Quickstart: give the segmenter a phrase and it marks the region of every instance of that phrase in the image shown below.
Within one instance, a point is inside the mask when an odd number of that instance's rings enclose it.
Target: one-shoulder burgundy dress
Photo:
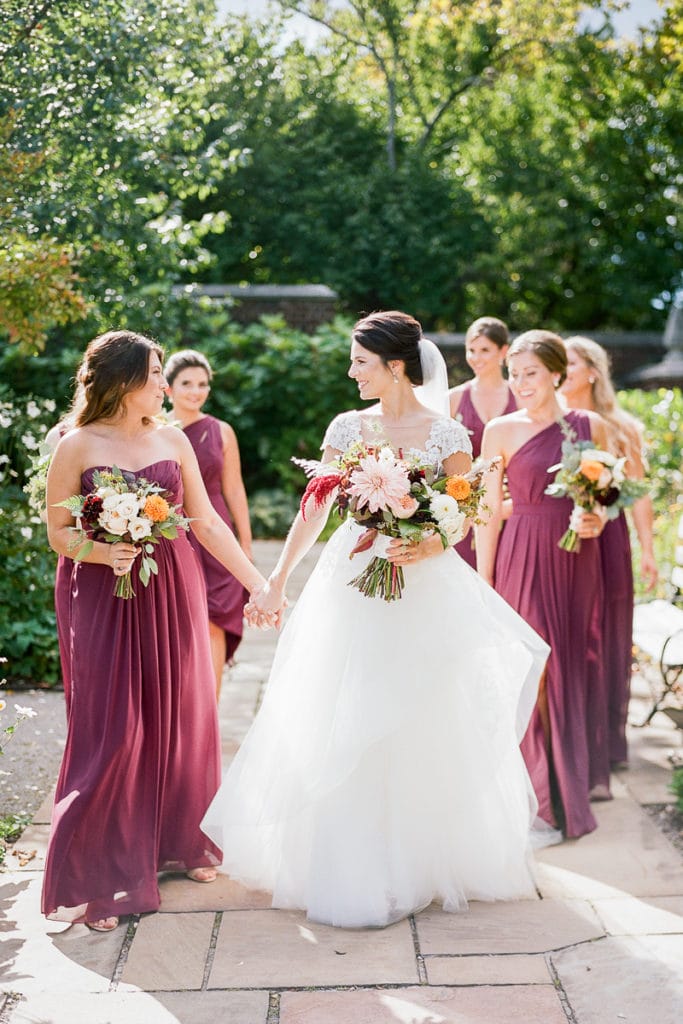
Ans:
[[[551,651],[535,709],[521,747],[539,803],[539,815],[550,824],[561,826],[567,837],[578,837],[597,827],[589,802],[591,753],[588,720],[589,688],[602,661],[601,638],[595,627],[603,603],[599,540],[583,540],[578,554],[559,549],[558,542],[568,526],[573,503],[567,498],[555,498],[543,493],[555,476],[547,470],[560,461],[563,436],[559,423],[551,424],[527,441],[510,460],[506,471],[514,509],[500,537],[495,566],[495,588],[511,605],[550,645]],[[580,439],[590,439],[590,420],[585,414],[574,410],[565,417]],[[544,706],[547,701],[549,737],[544,728]]]

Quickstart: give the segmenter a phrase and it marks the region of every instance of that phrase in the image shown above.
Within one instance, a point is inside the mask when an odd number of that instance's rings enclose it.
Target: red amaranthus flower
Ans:
[[[314,502],[314,506],[317,510],[323,505],[329,496],[339,485],[342,479],[341,474],[325,474],[325,475],[314,477],[310,480],[302,497],[300,506],[303,519],[306,520],[306,506],[309,499],[313,498]]]

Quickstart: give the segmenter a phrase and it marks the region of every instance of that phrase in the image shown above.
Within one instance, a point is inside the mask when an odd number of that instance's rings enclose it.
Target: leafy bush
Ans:
[[[683,394],[679,388],[662,389],[652,392],[633,390],[621,392],[619,398],[622,406],[641,421],[645,430],[645,443],[655,516],[654,529],[655,555],[660,573],[658,596],[671,597],[669,582],[673,565],[678,520],[683,511]],[[636,599],[650,599],[653,595],[644,593],[642,582],[635,572]],[[637,549],[637,539],[633,546]]]
[[[683,766],[679,766],[674,769],[671,783],[669,787],[670,791],[676,796],[676,808],[683,815]]]
[[[22,489],[46,432],[56,419],[56,405],[53,399],[33,398],[13,401],[5,388],[0,397],[0,425],[2,429],[2,446],[0,450],[0,563],[4,567],[0,579],[0,652],[8,659],[11,669],[8,676],[10,682],[55,683],[60,677],[60,672],[53,595],[56,556],[49,547],[39,508],[33,506]]]
[[[236,431],[241,451],[243,476],[253,510],[260,506],[256,498],[260,491],[282,490],[292,496],[303,491],[301,471],[290,462],[292,456],[317,457],[326,426],[337,413],[353,406],[357,399],[357,386],[347,377],[351,323],[342,319],[323,325],[312,336],[291,328],[279,316],[266,316],[258,323],[242,326],[230,320],[229,312],[216,304],[199,302],[188,308],[186,319],[179,317],[178,328],[162,340],[169,355],[175,348],[191,347],[204,352],[214,371],[211,395],[205,410],[232,424]]]

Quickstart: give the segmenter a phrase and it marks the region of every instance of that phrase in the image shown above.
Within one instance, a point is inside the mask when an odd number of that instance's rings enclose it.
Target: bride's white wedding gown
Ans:
[[[372,551],[348,559],[360,529],[348,521],[329,540],[283,631],[261,709],[203,820],[202,828],[224,851],[223,871],[252,887],[272,891],[274,907],[305,909],[311,920],[346,927],[385,926],[437,900],[449,911],[465,910],[468,900],[510,899],[533,894],[529,835],[537,804],[518,745],[533,707],[548,646],[452,549],[406,568],[403,598],[393,602],[365,597],[347,583],[368,564]],[[456,451],[469,451],[468,435],[460,425],[446,418],[436,421],[426,447],[435,464]],[[360,414],[347,412],[332,422],[324,442],[342,450],[360,437]]]

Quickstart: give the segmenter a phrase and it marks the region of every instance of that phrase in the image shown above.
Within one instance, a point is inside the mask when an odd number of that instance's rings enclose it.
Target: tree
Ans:
[[[494,83],[500,74],[514,70],[525,73],[575,34],[580,10],[600,5],[600,0],[567,0],[561,4],[548,0],[462,0],[457,3],[442,0],[349,0],[341,6],[332,0],[278,0],[283,10],[300,13],[326,27],[345,46],[359,54],[352,70],[361,91],[381,84],[386,112],[387,161],[391,171],[397,167],[397,138],[411,139],[422,151],[446,152],[458,135],[457,103],[469,90]]]
[[[210,0],[51,0],[12,3],[6,8],[0,68],[0,116],[11,117],[10,145],[16,153],[40,156],[16,206],[30,237],[50,237],[64,254],[78,253],[81,287],[90,312],[81,329],[82,336],[115,323],[152,330],[162,316],[164,297],[181,274],[191,274],[208,256],[201,243],[207,232],[224,228],[227,218],[220,210],[193,223],[183,218],[182,203],[192,194],[207,196],[238,157],[228,133],[208,144],[206,130],[218,112],[205,105],[208,82],[213,87],[221,72],[214,6]]]
[[[453,159],[454,172],[463,173],[478,208],[483,209],[496,239],[494,248],[477,261],[476,273],[468,287],[469,302],[476,307],[497,310],[521,327],[542,323],[560,328],[652,328],[661,323],[661,311],[680,281],[682,243],[680,233],[680,139],[683,132],[677,52],[663,44],[669,22],[665,19],[660,33],[646,35],[632,43],[583,35],[557,55],[554,63],[525,78],[504,75],[495,90],[472,105],[470,130]]]
[[[25,352],[43,347],[48,331],[53,327],[77,320],[86,315],[86,304],[79,290],[79,282],[72,266],[78,255],[72,246],[60,244],[55,238],[45,234],[29,236],[23,228],[18,198],[28,178],[38,173],[43,158],[41,154],[28,154],[13,149],[7,144],[13,130],[13,117],[0,118],[0,179],[4,187],[0,200],[0,221],[3,225],[3,238],[0,247],[0,335],[4,334],[11,343],[18,343]]]

